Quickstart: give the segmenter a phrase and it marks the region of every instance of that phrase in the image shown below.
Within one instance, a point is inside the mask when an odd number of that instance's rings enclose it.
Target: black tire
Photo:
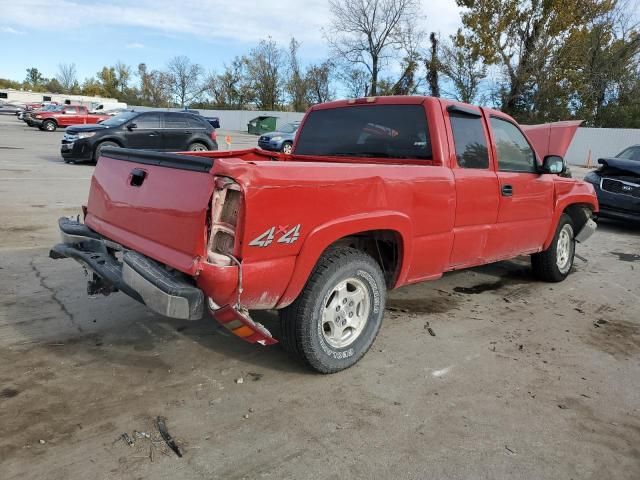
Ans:
[[[291,154],[292,152],[292,142],[284,142],[282,146],[281,151],[286,154]]]
[[[281,343],[286,350],[316,371],[322,373],[333,373],[351,367],[363,357],[372,345],[379,331],[384,313],[386,294],[386,286],[383,274],[379,266],[372,257],[356,249],[338,246],[324,253],[314,268],[304,288],[298,297],[291,305],[280,311],[281,333]],[[347,336],[352,335],[354,340],[342,347],[328,343],[326,327],[333,322],[323,321],[323,313],[331,313],[331,318],[342,315],[342,321],[346,322],[347,314],[351,319],[354,312],[362,308],[368,315],[363,313],[361,327],[357,335],[353,329]],[[345,285],[344,292],[351,295],[348,288],[350,282],[358,286],[356,291],[364,294],[361,302],[354,306],[351,301],[342,306],[340,301],[335,301],[333,292],[341,285]],[[339,313],[333,314],[333,305],[330,311],[328,305],[335,302],[337,308],[342,308]],[[345,331],[352,327],[342,324]]]
[[[564,214],[560,217],[554,237],[548,249],[539,253],[531,255],[531,261],[534,274],[538,279],[549,282],[559,282],[564,280],[569,274],[573,265],[575,252],[575,232],[573,223],[569,215]],[[566,262],[561,261],[564,255],[558,255],[559,247],[561,252],[564,250],[560,244],[566,240],[564,233],[568,234],[568,251],[566,255]]]
[[[96,163],[101,155],[102,149],[109,147],[112,148],[119,148],[121,147],[118,143],[110,141],[103,141],[96,146],[93,157],[93,158]]]
[[[194,142],[189,145],[188,150],[191,151],[208,151],[209,147],[205,144],[201,142]]]
[[[51,120],[45,120],[42,125],[42,130],[49,132],[54,132],[57,128],[57,124],[55,121]]]

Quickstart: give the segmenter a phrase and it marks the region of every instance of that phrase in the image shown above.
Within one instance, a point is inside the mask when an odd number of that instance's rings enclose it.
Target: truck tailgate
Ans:
[[[94,230],[112,240],[188,274],[195,273],[197,258],[205,255],[207,236],[207,215],[213,188],[213,177],[209,172],[213,163],[212,159],[166,153],[141,151],[125,149],[104,149],[95,169],[92,179],[85,223]]]

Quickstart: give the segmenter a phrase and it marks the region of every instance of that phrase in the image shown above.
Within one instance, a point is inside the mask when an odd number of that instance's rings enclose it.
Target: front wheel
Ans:
[[[110,141],[103,141],[97,146],[94,152],[94,161],[97,162],[101,155],[104,148],[118,148],[121,146],[120,145],[114,142]]]
[[[46,120],[42,125],[42,129],[49,132],[53,132],[57,129],[57,125],[55,121],[51,120]]]
[[[534,273],[539,279],[550,282],[559,282],[565,279],[568,275],[573,265],[575,252],[575,238],[573,222],[567,214],[563,214],[560,218],[554,237],[551,244],[548,249],[542,252],[531,255],[531,260]]]
[[[285,142],[282,147],[282,152],[286,154],[291,154],[292,152],[292,143],[290,142]]]
[[[281,342],[284,348],[315,370],[322,373],[333,373],[351,367],[361,359],[370,348],[380,329],[385,306],[386,285],[381,269],[372,257],[356,249],[340,247],[329,250],[320,259],[299,296],[291,305],[280,311],[281,329]]]

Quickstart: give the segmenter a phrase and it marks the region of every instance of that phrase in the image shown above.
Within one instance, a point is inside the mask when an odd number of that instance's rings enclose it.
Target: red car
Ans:
[[[564,280],[572,268],[576,243],[585,241],[597,227],[591,217],[599,208],[592,184],[561,176],[569,137],[551,144],[546,136],[534,146],[513,119],[501,112],[435,98],[410,96],[346,100],[313,106],[304,117],[291,155],[254,150],[231,152],[164,153],[105,148],[95,168],[83,223],[65,218],[59,220],[63,241],[51,250],[52,258],[74,258],[94,272],[87,291],[91,294],[121,291],[167,317],[198,320],[207,312],[244,340],[268,345],[277,342],[265,327],[251,319],[248,310],[278,309],[281,317],[281,342],[292,354],[320,373],[336,372],[355,364],[370,348],[382,323],[387,289],[441,277],[445,272],[530,254],[534,273],[541,279],[553,282]]]
[[[41,111],[32,116],[30,126],[34,126],[46,131],[53,132],[59,127],[66,127],[71,125],[84,124],[95,124],[105,119],[112,118],[108,115],[94,114],[89,114],[86,106],[65,105],[56,110],[48,111]]]

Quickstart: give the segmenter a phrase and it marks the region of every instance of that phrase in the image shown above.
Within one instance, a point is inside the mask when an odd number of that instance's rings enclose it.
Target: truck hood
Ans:
[[[607,171],[608,173],[613,174],[613,172],[620,173],[626,172],[635,175],[640,175],[640,161],[634,160],[625,159],[617,158],[602,158],[598,160],[598,164],[602,165],[601,170]]]
[[[544,124],[532,125],[520,125],[531,142],[535,150],[541,158],[550,155],[556,155],[564,157],[573,139],[578,128],[583,122],[582,120],[564,121]]]

